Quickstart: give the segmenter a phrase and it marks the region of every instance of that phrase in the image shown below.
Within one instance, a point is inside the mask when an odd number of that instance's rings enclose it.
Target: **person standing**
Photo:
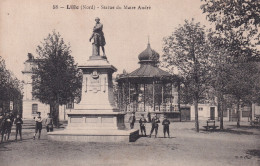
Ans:
[[[16,124],[16,134],[15,139],[17,142],[17,136],[19,132],[20,138],[21,141],[22,139],[22,127],[23,121],[19,114],[18,113],[16,120],[15,118],[14,124]]]
[[[6,113],[4,113],[1,120],[1,125],[0,123],[1,127],[0,125],[1,129],[1,144],[5,138],[6,140],[6,133],[5,135],[6,129],[7,124],[6,126],[7,123],[6,122],[7,118],[6,120]]]
[[[152,134],[155,129],[155,139],[157,136],[159,124],[157,123],[160,123],[159,117],[158,119],[156,114],[154,114],[154,116],[151,121],[152,125],[151,131],[149,136],[150,138]]]
[[[1,141],[3,141],[3,138],[8,141],[10,136],[12,125],[12,123],[11,119],[10,114],[11,113],[7,112],[6,113],[3,124],[2,138]]]
[[[132,130],[134,128],[134,124],[136,120],[135,115],[135,113],[133,111],[132,114],[129,119],[130,127]]]
[[[42,123],[41,112],[37,112],[38,116],[34,118],[36,123],[35,129],[35,133],[33,137],[34,140],[38,131],[39,131],[38,139],[40,139],[41,132],[42,128]]]
[[[2,136],[3,133],[4,121],[5,120],[4,117],[5,119],[4,114],[0,113],[0,129],[1,141],[2,143],[2,139],[3,135]]]
[[[50,113],[47,113],[48,116],[46,120],[45,119],[46,129],[48,133],[49,131],[52,132],[53,130],[53,120],[50,116]]]
[[[167,118],[165,114],[164,119],[162,123],[163,127],[164,138],[166,137],[166,133],[167,131],[168,137],[170,137],[169,132],[169,128],[170,122]]]
[[[147,123],[147,121],[144,116],[144,114],[141,114],[142,117],[141,117],[139,121],[140,125],[140,128],[142,136],[143,136],[143,131],[146,137],[146,130],[145,123]]]

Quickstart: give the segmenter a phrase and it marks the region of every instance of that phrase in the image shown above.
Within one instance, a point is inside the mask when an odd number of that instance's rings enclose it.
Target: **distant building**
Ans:
[[[218,113],[217,106],[208,104],[198,104],[198,114],[199,120],[217,120],[218,118]],[[190,108],[191,120],[195,120],[195,107],[193,104]]]
[[[36,68],[37,68],[37,63],[41,60],[37,59],[34,59],[33,55],[30,53],[28,53],[28,58],[24,63],[24,68],[23,72],[22,70],[24,87],[23,92],[23,118],[27,119],[31,119],[36,116],[37,116],[37,112],[41,112],[41,116],[44,118],[46,118],[48,113],[50,112],[50,106],[46,104],[41,103],[41,102],[33,97],[32,92],[32,83],[33,83],[32,79],[33,69]],[[73,106],[73,104],[71,105],[68,104],[67,106],[60,106],[59,111],[60,109],[59,116],[60,120],[66,120],[67,118],[66,111],[70,111]]]

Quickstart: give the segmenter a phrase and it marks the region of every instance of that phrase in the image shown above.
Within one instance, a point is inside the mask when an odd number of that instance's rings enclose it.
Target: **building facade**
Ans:
[[[44,118],[46,118],[48,113],[50,112],[50,106],[46,104],[41,103],[41,102],[33,97],[32,92],[32,86],[33,82],[32,79],[33,69],[36,68],[37,68],[37,64],[39,61],[39,59],[34,59],[33,55],[30,53],[28,53],[28,58],[24,63],[24,70],[22,71],[23,77],[23,88],[24,86],[23,93],[23,118],[26,119],[33,119],[33,117],[37,116],[37,112],[41,112],[41,116]],[[59,116],[60,120],[66,120],[67,118],[66,112],[71,111],[72,106],[68,105],[67,106],[63,105],[64,106],[60,106],[59,111]]]

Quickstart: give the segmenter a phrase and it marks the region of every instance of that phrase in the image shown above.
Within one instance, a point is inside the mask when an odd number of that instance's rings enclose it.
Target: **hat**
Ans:
[[[143,112],[141,115],[142,116],[144,116]]]
[[[37,114],[41,114],[41,112],[37,112]]]
[[[95,20],[100,20],[100,18],[98,17],[96,17]]]

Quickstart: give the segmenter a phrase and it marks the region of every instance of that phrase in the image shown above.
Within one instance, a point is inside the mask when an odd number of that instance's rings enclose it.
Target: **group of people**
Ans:
[[[152,119],[151,120],[151,125],[152,125],[149,137],[151,137],[151,136],[155,130],[155,138],[157,137],[159,124],[160,122],[159,117],[158,119],[157,114],[154,114]],[[141,117],[139,121],[141,134],[142,136],[146,136],[146,125],[147,121],[143,114],[141,114]],[[170,121],[168,120],[166,115],[164,115],[164,118],[162,122],[163,128],[164,137],[166,137],[166,132],[168,135],[169,138],[170,136],[169,129]],[[134,128],[134,124],[136,120],[135,115],[135,113],[133,112],[129,119],[130,127],[132,129]]]
[[[23,121],[20,115],[18,113],[15,119],[15,117],[12,112],[7,112],[3,114],[0,114],[0,127],[1,139],[1,143],[4,141],[8,141],[10,137],[11,131],[13,124],[17,125],[16,126],[15,142],[16,140],[17,142],[17,137],[19,133],[20,139],[21,141],[22,139],[22,127]],[[35,124],[35,132],[33,138],[34,140],[37,134],[38,133],[38,139],[40,139],[42,127],[42,123],[43,119],[41,117],[41,112],[37,112],[37,116],[35,118],[34,116]],[[48,116],[45,121],[46,128],[47,132],[53,131],[53,119],[51,118],[49,113],[48,112]]]
[[[21,134],[21,127],[23,123],[23,122],[19,114],[18,114],[16,118],[12,112],[5,112],[5,113],[0,115],[0,128],[1,138],[1,142],[6,141],[8,141],[10,137],[11,131],[13,124],[17,125],[16,126],[16,135],[15,140],[17,140],[17,136],[19,132],[20,138],[21,139],[22,139]]]
[[[42,122],[43,120],[41,116],[41,112],[37,112],[37,115],[39,116],[35,117],[34,118],[34,119],[36,123],[35,128],[35,132],[33,137],[34,141],[37,134],[38,133],[39,133],[38,135],[38,139],[40,139],[42,127]],[[50,113],[47,113],[47,117],[45,121],[46,128],[47,132],[52,132],[53,130],[53,120],[50,115]]]

